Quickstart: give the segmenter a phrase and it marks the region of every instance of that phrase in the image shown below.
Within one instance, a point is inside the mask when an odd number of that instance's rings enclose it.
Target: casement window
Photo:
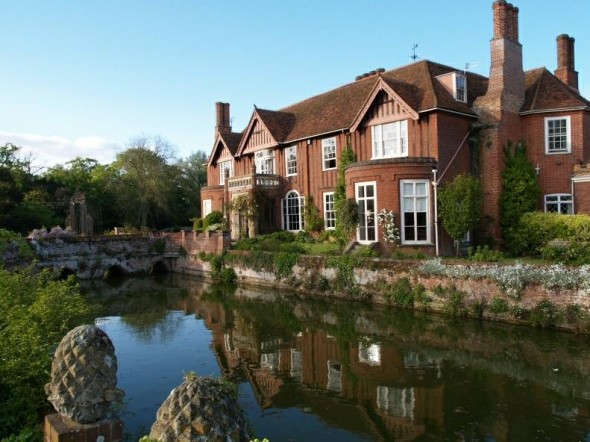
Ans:
[[[329,391],[336,392],[338,393],[342,391],[342,365],[339,361],[329,360],[327,362],[327,372],[328,378],[326,388]]]
[[[334,229],[336,225],[336,215],[334,203],[334,192],[327,192],[323,194],[324,200],[324,229],[329,230]]]
[[[336,161],[336,140],[335,136],[330,138],[324,139],[322,141],[322,150],[323,166],[323,170],[328,170],[335,169],[337,164]]]
[[[557,213],[564,214],[573,214],[573,198],[571,194],[550,194],[544,196],[545,206],[545,212]]]
[[[290,191],[282,201],[283,229],[289,231],[299,231],[303,229],[304,221],[303,217],[304,211],[304,198],[299,196],[299,194],[295,191]]]
[[[373,150],[372,155],[372,159],[403,157],[408,157],[408,141],[407,120],[403,120],[374,126],[372,126]]]
[[[274,166],[274,151],[270,149],[266,149],[255,152],[255,165],[257,174],[274,174],[275,167]]]
[[[369,243],[377,241],[377,233],[376,214],[377,210],[376,189],[376,182],[367,182],[363,183],[356,183],[355,186],[356,201],[358,205],[359,223],[357,234],[357,240],[361,243]]]
[[[467,102],[467,84],[465,75],[456,72],[454,76],[455,77],[454,86],[454,94],[456,101]]]
[[[212,200],[210,199],[203,200],[201,219],[202,218],[203,218],[212,212]]]
[[[401,240],[402,244],[426,244],[430,242],[429,201],[429,180],[402,180],[400,190],[402,218],[401,216],[402,231]]]
[[[225,170],[229,170],[229,175],[230,179],[234,175],[233,160],[227,160],[229,161],[224,161],[219,163],[218,166],[220,174],[220,185],[223,185],[225,182]]]
[[[571,153],[571,122],[569,116],[564,116],[562,117],[551,117],[545,118],[545,150],[546,154]]]
[[[297,175],[297,145],[286,148],[285,151],[286,173],[287,176],[292,176]]]

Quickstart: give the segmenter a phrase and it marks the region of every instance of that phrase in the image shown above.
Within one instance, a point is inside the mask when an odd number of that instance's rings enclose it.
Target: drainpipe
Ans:
[[[439,257],[439,249],[438,226],[438,209],[437,190],[438,186],[437,175],[437,168],[432,168],[433,178],[432,184],[434,189],[434,215],[435,237],[435,249],[436,257]]]

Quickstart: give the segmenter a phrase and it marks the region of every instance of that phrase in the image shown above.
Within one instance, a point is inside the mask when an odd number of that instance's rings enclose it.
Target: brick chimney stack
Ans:
[[[227,133],[231,132],[230,113],[230,103],[216,102],[216,131],[223,133]]]
[[[504,160],[504,147],[510,142],[516,144],[522,137],[520,113],[525,97],[525,80],[522,59],[522,47],[519,41],[518,8],[503,0],[495,0],[493,4],[493,37],[490,43],[491,63],[487,94],[476,99],[472,108],[479,114],[480,122],[489,126],[482,135],[486,138],[482,144],[490,147],[481,149],[481,170],[484,194],[484,215],[490,222],[486,228],[486,234],[495,238],[501,238],[499,219],[499,203],[502,186],[502,173],[505,167]]]
[[[575,69],[575,60],[574,47],[575,39],[565,34],[557,36],[557,68],[554,72],[555,76],[568,86],[578,91],[578,73]]]

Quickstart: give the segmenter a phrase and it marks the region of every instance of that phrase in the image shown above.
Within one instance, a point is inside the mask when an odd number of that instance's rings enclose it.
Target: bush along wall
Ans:
[[[382,260],[354,255],[315,257],[286,252],[240,251],[226,254],[223,259],[224,266],[234,270],[237,282],[254,283],[313,293],[317,295],[389,305],[398,308],[424,310],[445,313],[452,316],[520,323],[546,328],[552,327],[575,332],[590,333],[590,265],[575,267],[558,264],[547,266],[537,266],[521,264],[505,265],[474,263],[469,265],[447,264],[438,259],[422,261],[404,261]]]

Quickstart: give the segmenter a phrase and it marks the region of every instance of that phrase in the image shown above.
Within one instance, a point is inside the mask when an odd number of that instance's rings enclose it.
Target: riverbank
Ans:
[[[436,312],[458,317],[464,317],[523,324],[546,328],[554,328],[576,333],[590,333],[590,266],[572,267],[560,265],[541,266],[520,264],[506,265],[480,263],[460,264],[448,264],[439,259],[413,260],[398,260],[360,257],[354,255],[332,256],[309,256],[292,253],[277,253],[232,251],[222,255],[202,254],[179,257],[172,271],[216,279],[235,277],[235,282],[300,291],[323,297],[366,301],[377,304],[392,305],[402,308]]]

